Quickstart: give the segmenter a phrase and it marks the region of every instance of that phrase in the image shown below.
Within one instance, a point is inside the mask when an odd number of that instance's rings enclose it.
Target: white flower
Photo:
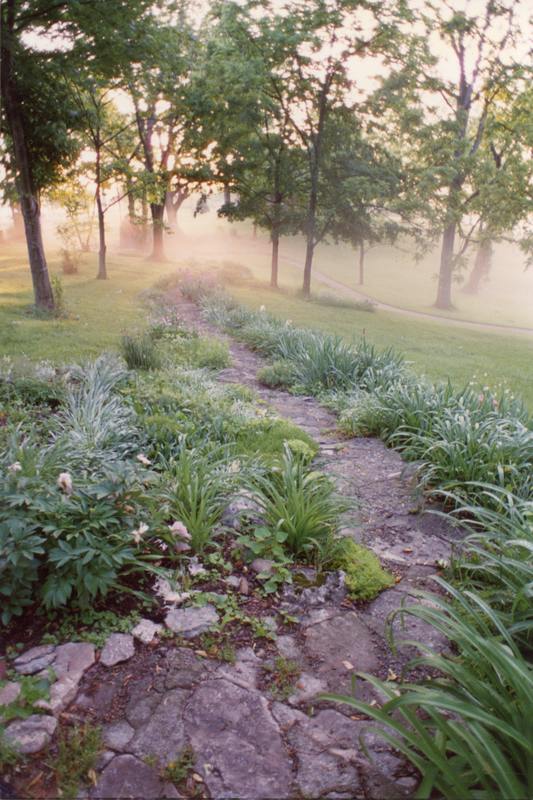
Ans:
[[[148,525],[141,523],[138,528],[133,530],[131,534],[136,544],[139,544],[143,536],[149,529]]]
[[[151,465],[152,462],[143,454],[141,453],[137,455],[137,460],[144,465],[147,466]]]
[[[191,536],[186,527],[183,523],[179,521],[175,521],[173,524],[168,526],[171,533],[175,536],[182,539],[189,541],[191,540]]]
[[[72,493],[73,488],[71,475],[67,472],[63,472],[58,476],[57,483],[58,487],[68,495]]]
[[[21,463],[17,461],[7,467],[9,472],[14,473],[20,472],[22,469]]]
[[[265,305],[261,305],[259,309],[260,312],[262,313],[266,312],[266,307]]]
[[[292,325],[292,321],[291,319],[287,319],[285,325],[287,326],[285,327],[290,327]]]

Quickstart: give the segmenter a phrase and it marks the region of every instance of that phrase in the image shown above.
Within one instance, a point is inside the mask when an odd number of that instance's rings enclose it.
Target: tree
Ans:
[[[109,209],[121,200],[127,192],[121,193],[117,192],[111,200],[106,192],[113,184],[117,186],[120,177],[123,181],[126,175],[131,176],[131,162],[136,152],[136,143],[132,134],[132,121],[118,112],[113,103],[113,84],[107,86],[89,75],[84,78],[78,77],[76,83],[71,83],[74,99],[84,123],[84,140],[94,155],[94,161],[86,162],[85,170],[91,172],[95,188],[95,198],[99,236],[99,253],[97,279],[103,280],[107,279],[105,216]],[[127,183],[130,193],[134,191],[130,178]]]
[[[288,116],[271,92],[272,42],[266,40],[254,14],[255,3],[223,3],[214,8],[211,18],[216,24],[210,26],[202,68],[202,79],[200,83],[201,113],[207,141],[211,141],[208,163],[212,182],[224,185],[224,203],[218,213],[231,219],[249,219],[269,232],[272,244],[271,265],[271,287],[278,288],[279,244],[282,235],[297,232],[301,226],[301,207],[305,192],[306,165],[303,151]]]
[[[90,61],[112,72],[123,49],[123,43],[131,34],[131,23],[140,18],[149,4],[148,0],[116,0],[111,4],[103,0],[6,0],[1,4],[0,53],[2,65],[0,82],[1,112],[0,126],[7,143],[9,172],[14,176],[23,216],[36,306],[45,309],[53,309],[54,301],[43,244],[40,217],[40,193],[57,184],[78,153],[79,143],[74,135],[80,123],[65,83],[64,72],[68,60],[70,65]],[[35,38],[46,38],[50,48],[42,52],[32,48],[30,34]]]
[[[484,170],[480,166],[486,155],[488,123],[498,97],[504,87],[512,93],[518,72],[511,44],[518,33],[514,14],[519,4],[511,0],[485,0],[481,15],[478,7],[465,11],[452,1],[434,3],[428,0],[422,17],[425,22],[429,46],[437,50],[445,45],[446,55],[455,65],[455,77],[445,78],[441,61],[435,57],[431,68],[427,59],[425,73],[420,72],[418,80],[419,93],[417,99],[411,98],[418,106],[420,124],[411,126],[411,136],[415,144],[414,160],[418,163],[420,176],[419,193],[426,199],[429,225],[441,231],[442,237],[438,284],[435,306],[440,309],[452,309],[452,283],[455,272],[463,262],[466,248],[480,222],[470,218],[478,192],[475,175]],[[407,113],[412,121],[414,109],[412,104]]]
[[[158,18],[152,25],[145,28],[141,41],[142,57],[131,64],[124,76],[125,85],[133,103],[136,126],[143,159],[144,173],[141,177],[150,205],[153,239],[151,260],[164,260],[164,221],[165,207],[170,210],[171,221],[185,197],[185,184],[198,183],[200,179],[195,169],[196,140],[191,117],[191,77],[198,54],[199,43],[192,25],[183,10],[176,20]]]
[[[513,96],[506,91],[501,92],[486,122],[486,134],[478,166],[472,182],[474,189],[470,212],[470,217],[478,221],[478,226],[473,241],[477,246],[474,264],[464,288],[465,293],[476,294],[483,280],[487,280],[490,273],[494,243],[505,240],[518,243],[527,254],[531,246],[532,231],[528,224],[533,206],[533,166],[530,155],[533,148],[533,92],[529,86]]]

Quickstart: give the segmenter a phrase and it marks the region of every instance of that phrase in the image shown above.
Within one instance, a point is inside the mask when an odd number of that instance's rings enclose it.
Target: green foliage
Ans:
[[[266,527],[271,530],[276,541],[287,551],[295,556],[320,560],[321,554],[326,552],[338,528],[339,516],[347,507],[346,501],[334,495],[333,483],[324,475],[306,467],[302,458],[293,454],[286,445],[280,464],[264,474],[255,477],[251,486],[254,498],[260,508]]]
[[[144,370],[152,370],[159,369],[162,364],[161,357],[153,337],[148,334],[144,333],[135,335],[127,334],[123,335],[121,342],[121,353],[129,369]]]
[[[20,694],[14,701],[7,705],[0,707],[0,723],[4,725],[14,719],[23,719],[35,713],[39,713],[39,709],[34,707],[39,700],[49,700],[49,681],[45,679],[34,676],[17,676],[17,680],[20,685]]]
[[[367,601],[372,599],[382,591],[394,584],[394,577],[382,567],[376,555],[369,549],[355,542],[351,539],[346,539],[341,540],[335,562],[335,566],[345,572],[346,587],[351,598],[355,600]]]
[[[16,749],[12,744],[10,740],[8,740],[1,726],[0,727],[0,770],[5,770],[18,764],[24,757]]]
[[[47,624],[46,628],[51,629],[54,633],[45,633],[40,641],[44,644],[61,644],[67,641],[81,641],[93,643],[97,648],[101,648],[110,634],[118,632],[129,633],[139,620],[141,614],[137,611],[127,614],[110,611],[100,611],[90,607],[85,609],[78,611],[63,608],[56,613],[48,612],[48,617],[51,621]]]
[[[57,274],[51,277],[51,282],[54,299],[54,316],[58,318],[66,318],[68,315],[68,310],[66,304],[64,289],[61,279]]]
[[[169,356],[173,362],[190,368],[218,370],[226,368],[230,365],[230,359],[228,345],[224,342],[206,337],[190,336],[191,337],[178,339],[174,341],[169,351]]]
[[[267,559],[273,563],[270,567],[258,573],[258,579],[263,581],[263,588],[267,594],[274,593],[284,585],[292,583],[292,574],[289,568],[293,560],[287,555],[284,545],[287,535],[282,531],[275,531],[266,527],[256,527],[252,532],[239,536],[237,540],[238,547],[247,551],[251,559],[260,558]]]
[[[274,661],[273,665],[266,668],[270,675],[269,687],[271,693],[274,698],[281,702],[285,702],[295,691],[295,685],[301,673],[301,669],[297,663],[282,656],[278,656]]]
[[[90,772],[94,770],[99,755],[102,749],[101,729],[88,723],[70,728],[62,728],[58,738],[58,749],[57,756],[49,764],[55,774],[57,785],[62,797],[73,800],[77,797],[81,785],[90,786],[91,782]]]
[[[163,778],[166,780],[178,785],[186,779],[194,768],[194,753],[191,747],[185,747],[177,759],[168,763],[163,771]]]
[[[258,371],[257,376],[259,382],[271,388],[287,389],[293,385],[295,381],[294,370],[290,362],[282,361],[275,361],[273,364],[263,367]]]
[[[234,475],[230,470],[231,462],[224,452],[217,452],[213,449],[203,452],[196,448],[188,449],[183,441],[180,451],[167,465],[162,477],[162,491],[160,496],[165,505],[165,512],[172,521],[183,523],[190,537],[190,547],[197,553],[201,553],[212,538],[214,527],[220,520],[235,482]]]
[[[475,499],[482,484],[493,484],[526,498],[532,490],[533,434],[529,428],[528,415],[521,403],[504,392],[498,397],[488,391],[469,386],[458,393],[449,383],[435,386],[428,383],[396,382],[387,387],[378,388],[370,395],[356,394],[353,399],[347,398],[341,417],[341,426],[348,434],[378,434],[388,443],[396,447],[406,459],[419,462],[418,475],[423,484],[436,487],[468,502]]]
[[[422,643],[417,644],[424,654],[410,664],[437,672],[438,677],[424,680],[418,684],[384,682],[371,675],[360,675],[385,698],[380,707],[350,697],[327,695],[324,699],[340,701],[380,723],[378,732],[413,764],[423,777],[416,795],[421,798],[431,798],[435,793],[446,798],[484,798],[498,800],[502,797],[528,797],[533,789],[531,724],[533,688],[533,669],[522,655],[496,611],[475,593],[458,591],[442,581],[442,587],[451,595],[453,605],[440,595],[420,595],[428,603],[412,606],[400,612],[424,621],[452,642],[458,655],[442,654]]]

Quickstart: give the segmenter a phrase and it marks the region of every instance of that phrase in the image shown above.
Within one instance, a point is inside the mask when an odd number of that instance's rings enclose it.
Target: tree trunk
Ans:
[[[437,295],[434,306],[439,309],[448,310],[453,309],[451,298],[454,248],[456,232],[456,223],[451,221],[445,229],[443,235],[441,253]]]
[[[306,248],[302,291],[304,298],[309,298],[311,291],[311,280],[312,266],[315,246],[316,224],[316,212],[318,191],[317,190],[318,181],[313,178],[309,201],[308,216],[307,215]]]
[[[271,274],[270,287],[277,289],[278,287],[278,275],[279,253],[279,227],[273,227],[271,234],[272,249],[271,266]]]
[[[47,266],[42,237],[39,200],[33,184],[30,160],[20,106],[20,98],[17,92],[12,71],[12,51],[14,24],[14,2],[8,2],[6,30],[2,32],[2,40],[1,57],[2,67],[0,79],[1,95],[7,125],[12,141],[16,182],[22,212],[36,307],[42,309],[53,310],[55,303]]]
[[[165,197],[165,207],[167,218],[167,222],[170,229],[174,234],[178,231],[177,218],[178,210],[179,206],[176,206],[173,201],[171,192],[167,191]]]
[[[98,215],[99,241],[98,271],[97,275],[97,279],[102,280],[107,280],[106,255],[105,219],[100,193],[100,188],[98,185],[96,198]]]
[[[11,201],[10,205],[13,224],[11,229],[8,234],[10,239],[16,241],[20,241],[25,238],[24,221],[21,210],[20,204],[15,202]]]
[[[482,281],[487,280],[491,268],[493,251],[491,239],[484,238],[479,245],[473,267],[468,280],[463,289],[463,293],[474,295],[478,294]]]
[[[152,244],[152,252],[150,256],[150,260],[155,261],[165,261],[163,232],[164,234],[164,220],[163,222],[165,208],[164,204],[156,204],[152,203],[150,205],[152,217],[152,231],[153,235]]]
[[[225,205],[230,203],[231,201],[231,194],[229,188],[226,186],[224,186],[223,195],[224,203]]]
[[[359,282],[358,280],[359,285],[364,285],[364,276],[365,256],[365,252],[364,241],[361,241],[359,245]]]

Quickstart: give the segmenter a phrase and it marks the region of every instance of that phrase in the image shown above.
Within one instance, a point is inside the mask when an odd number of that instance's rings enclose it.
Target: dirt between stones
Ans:
[[[370,547],[401,580],[368,604],[353,604],[335,585],[302,603],[288,592],[268,608],[274,641],[260,639],[244,646],[237,637],[234,658],[209,657],[204,638],[154,639],[149,645],[137,640],[132,657],[108,667],[101,659],[85,670],[76,698],[60,719],[60,725],[88,720],[101,726],[105,747],[96,769],[96,784],[79,794],[80,800],[111,798],[238,798],[254,800],[301,798],[358,798],[370,800],[410,797],[419,782],[412,769],[377,734],[376,725],[344,705],[316,701],[317,694],[326,691],[351,693],[353,671],[366,671],[384,678],[400,671],[409,653],[391,653],[385,638],[386,617],[417,589],[428,588],[439,558],[449,558],[451,543],[458,534],[441,519],[425,513],[420,498],[414,498],[412,483],[402,478],[404,464],[399,455],[375,439],[343,439],[336,431],[336,418],[311,398],[265,389],[255,379],[263,360],[240,344],[227,339],[203,320],[195,306],[178,297],[176,310],[197,331],[228,340],[233,365],[217,375],[220,382],[245,384],[280,415],[296,423],[320,444],[316,465],[334,478],[340,491],[359,499],[358,525],[350,533]],[[278,657],[294,662],[298,673],[281,696],[270,679]],[[418,637],[443,649],[447,643],[416,619],[407,622],[406,638]],[[358,685],[356,691],[367,699],[377,699],[370,688]]]

